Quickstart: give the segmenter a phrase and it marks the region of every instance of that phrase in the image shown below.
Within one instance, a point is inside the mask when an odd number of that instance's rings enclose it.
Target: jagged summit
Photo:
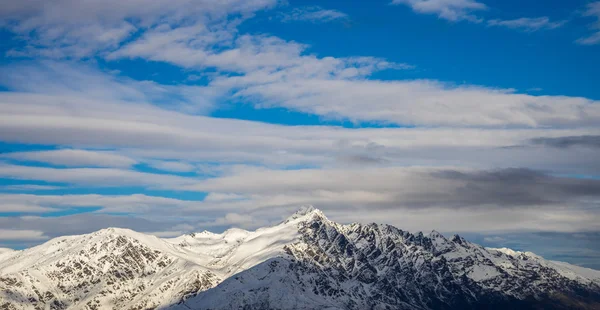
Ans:
[[[505,248],[488,248],[489,250],[493,250],[504,253],[505,254],[513,257],[517,257],[522,255],[532,257],[539,257],[539,256],[531,252],[527,252],[517,251],[507,248],[503,247]]]
[[[435,239],[436,238],[445,238],[442,234],[435,230],[432,230],[429,235],[429,238]]]
[[[323,219],[327,219],[327,218],[323,212],[312,205],[305,205],[300,207],[298,211],[297,211],[286,219],[283,223],[287,223],[300,218],[311,216],[317,216]]]

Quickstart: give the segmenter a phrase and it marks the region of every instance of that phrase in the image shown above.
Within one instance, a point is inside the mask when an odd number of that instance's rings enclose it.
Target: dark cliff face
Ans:
[[[219,299],[226,300],[220,309],[231,308],[244,304],[249,309],[469,309],[600,309],[600,289],[596,284],[585,285],[562,276],[553,269],[533,264],[526,268],[517,261],[512,262],[521,269],[511,272],[494,264],[495,255],[509,262],[520,259],[489,251],[458,236],[448,239],[434,232],[429,236],[408,233],[388,225],[337,225],[318,215],[300,224],[299,229],[302,235],[302,242],[285,246],[287,257],[270,260],[241,273],[218,286],[199,295],[197,301],[189,303],[190,308],[201,309]],[[469,276],[471,271],[480,270],[495,270],[494,276],[480,277]],[[246,290],[243,283],[252,282],[253,290]]]
[[[327,267],[337,278],[370,285],[369,293],[361,297],[370,301],[369,306],[374,307],[379,304],[398,306],[405,304],[426,309],[474,309],[541,308],[545,309],[600,308],[600,288],[597,284],[585,285],[560,275],[556,270],[542,265],[526,266],[513,262],[522,269],[515,273],[510,273],[493,262],[488,256],[501,256],[511,262],[519,259],[497,253],[491,253],[483,247],[471,243],[456,235],[450,240],[435,232],[427,236],[405,232],[389,225],[358,225],[340,226],[317,216],[313,221],[300,228],[306,243],[311,245],[310,251],[297,252],[289,251],[299,260]],[[491,267],[498,275],[479,280],[469,277],[469,272],[482,266]],[[458,255],[454,253],[467,253],[467,255]]]

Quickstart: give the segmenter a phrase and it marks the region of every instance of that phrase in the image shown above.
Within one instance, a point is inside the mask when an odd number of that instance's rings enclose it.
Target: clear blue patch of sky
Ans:
[[[558,177],[572,178],[581,179],[600,180],[600,175],[596,175],[580,174],[552,174]]]
[[[193,177],[197,179],[202,179],[206,177],[204,175],[200,175],[195,171],[184,172],[172,171],[167,171],[155,168],[146,163],[137,163],[133,168],[137,171],[148,173],[163,175],[175,175],[185,177]]]
[[[31,144],[18,143],[10,142],[0,141],[0,154],[4,154],[13,152],[36,151],[50,150],[54,150],[59,148],[59,146],[53,145]]]
[[[21,48],[25,46],[25,43],[12,33],[5,29],[0,27],[0,56],[4,56],[10,51],[17,48]],[[0,65],[9,64],[15,59],[12,57],[0,57]]]
[[[233,103],[222,106],[209,115],[217,118],[225,118],[238,119],[276,124],[296,126],[299,125],[308,125],[337,126],[347,128],[389,128],[412,127],[410,126],[404,126],[382,122],[371,122],[353,121],[346,119],[332,119],[313,114],[294,111],[283,108],[257,108],[250,104],[238,103]]]
[[[167,63],[135,58],[136,59],[122,59],[107,61],[102,59],[98,59],[98,63],[100,67],[108,71],[118,71],[118,75],[131,78],[135,80],[149,80],[166,85],[179,85],[183,84],[202,85],[206,85],[208,81],[204,74],[196,70],[190,70]],[[201,71],[205,73],[211,72],[210,68]],[[195,78],[190,79],[190,76],[195,76]]]

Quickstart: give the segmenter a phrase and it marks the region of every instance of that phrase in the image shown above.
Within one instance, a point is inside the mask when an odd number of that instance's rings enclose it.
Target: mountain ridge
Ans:
[[[279,224],[250,231],[234,228],[219,234],[205,232],[189,234],[174,238],[161,238],[121,228],[108,228],[86,235],[59,237],[33,248],[0,254],[0,309],[142,309],[171,307],[175,309],[227,309],[231,308],[266,309],[463,309],[493,308],[495,304],[518,309],[533,309],[540,306],[550,309],[598,309],[600,305],[600,271],[546,260],[532,253],[481,247],[455,234],[449,239],[435,230],[425,236],[422,232],[413,234],[386,224],[339,224],[329,220],[321,211],[311,206],[305,206]]]

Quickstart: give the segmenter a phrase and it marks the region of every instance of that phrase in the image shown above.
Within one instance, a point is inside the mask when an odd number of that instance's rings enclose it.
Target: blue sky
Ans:
[[[596,238],[600,230],[600,90],[598,86],[600,61],[600,1],[530,1],[452,0],[324,1],[154,1],[151,6],[141,0],[89,1],[56,0],[41,6],[38,0],[25,0],[0,8],[0,246],[24,248],[60,235],[85,233],[111,226],[126,227],[166,237],[204,229],[218,231],[231,227],[254,228],[275,223],[303,205],[312,203],[337,222],[386,222],[407,230],[460,233],[487,246],[507,246],[599,269],[600,249]]]

